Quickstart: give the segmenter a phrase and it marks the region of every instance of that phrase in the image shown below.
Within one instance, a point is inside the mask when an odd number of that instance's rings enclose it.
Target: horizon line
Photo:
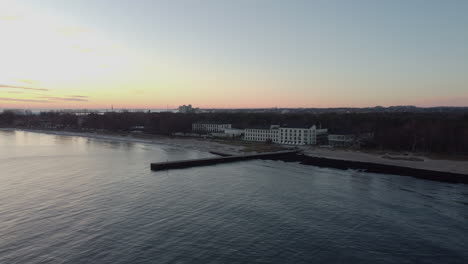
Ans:
[[[195,107],[196,109],[203,110],[250,110],[273,109],[357,109],[380,108],[403,107],[410,107],[426,109],[433,108],[468,108],[468,105],[464,106],[453,106],[445,105],[427,106],[405,105],[395,105],[385,106],[378,105],[374,106],[367,106],[361,107],[349,106],[327,107],[234,107],[230,108],[216,107]],[[0,107],[0,109],[5,110],[178,110],[178,107],[172,108],[160,108],[156,107],[144,108],[138,108],[127,107],[121,108],[117,107],[109,108],[103,108],[99,107],[95,108],[87,108],[83,107],[71,108],[45,108],[37,107],[39,108],[28,107],[24,108],[18,107],[16,108]]]

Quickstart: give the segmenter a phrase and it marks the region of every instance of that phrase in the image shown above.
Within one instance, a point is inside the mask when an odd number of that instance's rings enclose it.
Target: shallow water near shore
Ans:
[[[60,136],[18,131],[0,131],[0,263],[309,263],[316,262],[337,263],[466,263],[468,259],[468,185],[442,183],[392,175],[384,175],[320,168],[292,163],[261,160],[161,172],[153,172],[148,168],[151,162],[209,157],[209,153],[161,145],[112,141],[70,136]]]

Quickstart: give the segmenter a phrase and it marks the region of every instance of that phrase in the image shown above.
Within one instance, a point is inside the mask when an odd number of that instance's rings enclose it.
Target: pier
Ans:
[[[295,150],[293,151],[285,151],[262,153],[256,154],[242,155],[238,155],[218,157],[199,159],[176,161],[163,162],[155,163],[151,163],[151,170],[156,171],[172,169],[180,169],[192,167],[203,166],[241,161],[257,159],[270,159],[275,160],[282,159],[287,159],[296,155],[300,150]]]

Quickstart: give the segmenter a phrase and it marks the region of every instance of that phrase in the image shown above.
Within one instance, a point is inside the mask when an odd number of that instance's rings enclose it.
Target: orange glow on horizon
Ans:
[[[182,43],[182,49],[163,45],[140,50],[132,45],[128,35],[122,36],[87,23],[81,18],[75,20],[47,13],[11,2],[7,4],[0,3],[0,37],[0,108],[71,109],[106,109],[111,107],[133,109],[156,109],[175,108],[186,103],[201,108],[262,108],[363,107],[401,105],[432,106],[443,105],[468,106],[468,91],[463,79],[450,78],[434,80],[423,74],[415,77],[404,70],[395,75],[385,66],[381,72],[362,72],[351,69],[354,65],[347,62],[348,54],[342,54],[343,58],[317,55],[317,65],[289,65],[283,62],[295,63],[301,57],[277,43],[257,46],[257,50],[275,58],[256,57],[247,51],[244,58],[237,59],[233,50],[227,60],[219,59],[232,50],[209,50],[209,54],[198,55],[197,39],[193,39],[193,43]],[[181,43],[186,32],[170,31],[166,37],[176,35],[176,43]]]

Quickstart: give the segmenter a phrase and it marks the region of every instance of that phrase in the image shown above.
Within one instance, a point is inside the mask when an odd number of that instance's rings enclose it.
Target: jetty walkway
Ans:
[[[284,151],[263,153],[243,155],[236,155],[199,159],[185,160],[154,163],[151,163],[151,170],[155,171],[173,169],[180,169],[199,166],[204,166],[216,164],[236,162],[237,161],[241,161],[257,159],[270,159],[274,160],[283,159],[287,159],[295,156],[300,150],[295,150],[291,151]]]

